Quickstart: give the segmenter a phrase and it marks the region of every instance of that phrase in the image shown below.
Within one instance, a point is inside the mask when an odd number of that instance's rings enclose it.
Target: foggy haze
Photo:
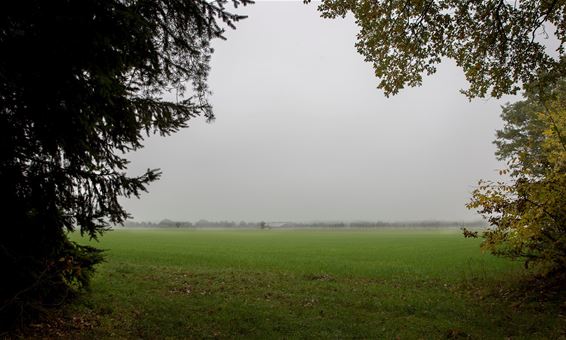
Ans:
[[[376,88],[377,82],[370,64],[365,63],[354,47],[357,28],[351,18],[330,20],[320,18],[315,4],[305,5],[300,2],[260,2],[238,11],[250,17],[238,23],[238,30],[227,32],[227,41],[215,41],[209,84],[213,94],[210,98],[217,120],[209,125],[204,118],[193,119],[189,128],[166,138],[153,137],[146,140],[144,149],[130,155],[129,174],[138,175],[148,168],[161,168],[163,175],[140,199],[123,200],[124,205],[137,221],[156,221],[166,218],[177,220],[289,221],[336,220],[406,221],[417,220],[471,220],[479,217],[464,207],[479,178],[496,178],[496,170],[505,166],[495,160],[493,141],[496,129],[501,128],[500,107],[511,98],[469,100],[458,91],[467,87],[462,71],[449,61],[442,63],[434,76],[425,78],[422,87],[406,89],[388,99]]]

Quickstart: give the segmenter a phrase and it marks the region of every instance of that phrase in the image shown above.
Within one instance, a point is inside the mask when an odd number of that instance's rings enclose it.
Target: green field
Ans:
[[[480,253],[478,240],[465,239],[456,231],[437,230],[369,231],[259,230],[253,231],[118,230],[106,233],[98,246],[107,250],[107,261],[99,266],[90,291],[66,309],[58,326],[49,330],[55,335],[96,338],[175,338],[369,338],[377,339],[448,338],[560,338],[566,335],[564,317],[560,315],[559,304],[514,298],[507,287],[521,274],[521,265]],[[45,325],[36,325],[43,332]]]

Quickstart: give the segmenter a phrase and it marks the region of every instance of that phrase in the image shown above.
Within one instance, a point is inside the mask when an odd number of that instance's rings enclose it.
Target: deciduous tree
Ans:
[[[527,93],[527,100],[508,105],[504,108],[502,116],[506,125],[497,135],[498,157],[508,163],[510,169],[501,171],[509,174],[510,179],[496,182],[482,181],[474,192],[469,207],[476,209],[488,219],[492,227],[484,233],[483,248],[497,255],[525,260],[525,265],[535,265],[545,275],[562,281],[566,280],[566,81],[562,80],[545,93],[542,100],[539,93]]]
[[[517,93],[521,84],[531,83],[541,72],[551,71],[555,74],[565,74],[558,61],[564,54],[564,45],[566,41],[566,0],[532,0],[516,1],[494,0],[323,0],[319,7],[323,17],[330,18],[343,17],[351,13],[360,29],[357,38],[356,48],[372,64],[379,81],[378,88],[383,89],[386,95],[395,94],[404,87],[420,85],[425,74],[430,75],[436,71],[436,65],[446,58],[453,59],[464,71],[471,86],[464,92],[470,97],[490,95],[495,97]],[[554,35],[558,45],[556,51],[547,52],[544,45],[544,39]]]

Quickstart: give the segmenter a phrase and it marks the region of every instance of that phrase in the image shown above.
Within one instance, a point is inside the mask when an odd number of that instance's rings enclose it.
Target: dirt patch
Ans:
[[[307,274],[306,276],[305,274],[305,279],[312,281],[326,281],[324,282],[336,281],[335,277],[332,276],[328,274]]]

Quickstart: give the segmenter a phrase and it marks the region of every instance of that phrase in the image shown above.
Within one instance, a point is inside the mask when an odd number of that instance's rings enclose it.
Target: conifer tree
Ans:
[[[2,328],[31,316],[45,306],[58,304],[73,291],[88,284],[94,265],[102,260],[101,251],[91,247],[79,245],[69,240],[68,233],[75,230],[96,240],[111,224],[121,223],[129,215],[119,204],[118,198],[138,195],[160,175],[157,169],[133,177],[126,174],[127,163],[124,153],[142,148],[143,137],[154,133],[168,135],[186,126],[191,117],[202,116],[212,120],[212,111],[207,99],[208,90],[206,81],[211,53],[210,39],[221,38],[225,27],[231,27],[243,17],[231,13],[225,8],[229,4],[236,6],[249,4],[248,0],[23,0],[0,2],[0,147],[0,192],[3,198],[0,255],[2,286],[0,290],[0,323]],[[171,101],[163,99],[168,90],[181,95],[181,100]]]

